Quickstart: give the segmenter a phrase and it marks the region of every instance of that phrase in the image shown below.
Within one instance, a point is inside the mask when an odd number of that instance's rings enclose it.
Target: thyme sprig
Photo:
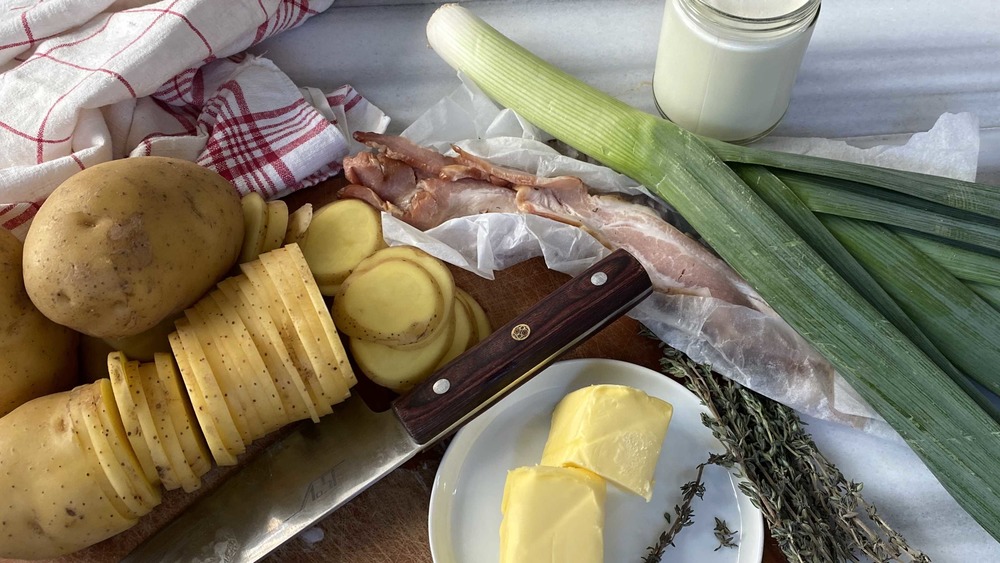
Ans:
[[[761,396],[728,379],[714,376],[708,367],[696,364],[676,350],[665,346],[661,366],[665,373],[683,381],[702,399],[712,416],[703,416],[703,422],[723,444],[729,461],[741,467],[743,479],[739,487],[762,512],[778,545],[790,562],[841,561],[857,561],[862,557],[881,562],[904,562],[931,563],[928,556],[910,546],[903,536],[890,527],[861,493],[863,484],[848,480],[819,450],[804,428],[804,424],[791,408]]]

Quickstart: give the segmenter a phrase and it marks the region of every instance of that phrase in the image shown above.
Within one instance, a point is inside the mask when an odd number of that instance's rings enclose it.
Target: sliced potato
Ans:
[[[284,244],[291,244],[299,242],[311,223],[313,213],[313,209],[311,203],[306,203],[290,214],[288,218],[287,228],[284,239]]]
[[[76,391],[53,393],[27,402],[0,419],[0,486],[4,499],[0,504],[0,559],[7,561],[11,559],[53,559],[92,545],[127,529],[137,522],[135,516],[127,516],[118,509],[118,503],[105,493],[103,472],[92,451],[87,451],[78,438],[88,433],[71,415],[73,399],[87,386]]]
[[[416,263],[425,269],[435,280],[441,292],[445,306],[441,317],[446,319],[450,318],[454,304],[456,286],[452,274],[444,262],[416,247],[404,245],[381,249],[377,253],[378,257],[373,260],[407,259]],[[403,343],[397,343],[396,347],[407,346]],[[421,343],[414,343],[418,347]]]
[[[456,288],[456,298],[469,308],[474,320],[474,324],[477,342],[484,339],[492,333],[492,328],[488,316],[478,301],[469,294],[460,288]]]
[[[318,372],[321,368],[321,362],[307,350],[304,336],[299,334],[298,330],[283,301],[282,294],[267,275],[260,260],[241,265],[245,278],[241,278],[242,285],[250,286],[267,309],[282,341],[285,345],[291,359],[303,381],[318,414],[323,416],[332,412],[330,405],[334,403],[333,397],[327,394],[319,378]]]
[[[166,405],[174,431],[178,438],[185,458],[195,475],[200,478],[211,469],[211,455],[204,437],[198,425],[198,421],[190,400],[184,391],[183,382],[172,354],[160,353],[154,356],[157,373],[156,381],[162,389],[167,399]]]
[[[244,236],[239,258],[240,263],[254,260],[260,253],[265,240],[268,217],[267,203],[259,193],[251,192],[241,198],[244,222]]]
[[[237,305],[237,310],[261,355],[279,391],[289,422],[309,417],[315,422],[319,422],[319,415],[303,380],[271,318],[267,308],[257,296],[252,285],[242,276],[225,280],[218,286],[229,301]]]
[[[304,257],[297,245],[293,244],[285,247],[289,257],[294,265],[311,301],[312,309],[319,318],[325,338],[332,354],[336,357],[340,374],[349,388],[354,386],[357,382],[342,340],[330,314],[329,310],[312,276]]]
[[[264,242],[261,249],[261,253],[265,253],[282,246],[287,230],[289,217],[287,205],[284,201],[280,200],[267,201],[267,226],[264,237]]]
[[[434,334],[426,345],[419,348],[399,349],[360,339],[350,339],[350,348],[353,356],[361,371],[375,383],[399,393],[407,391],[431,375],[443,356],[449,351],[454,335],[455,324],[454,318],[449,322],[445,323],[445,327]]]
[[[344,282],[334,300],[331,312],[335,325],[344,333],[355,339],[360,339],[397,347],[417,343],[433,334],[449,316],[444,315],[453,304],[446,303],[440,287],[433,276],[418,263],[405,259],[380,260],[377,253],[364,261]]]
[[[238,433],[234,427],[229,429],[225,438],[213,411],[219,411],[219,406],[213,407],[207,396],[200,387],[200,378],[195,375],[191,356],[186,349],[186,342],[182,340],[178,332],[173,332],[169,337],[176,363],[196,417],[199,426],[205,438],[208,448],[217,464],[222,465],[237,465],[236,451],[230,451],[229,446],[236,447],[232,440],[233,433],[239,439]],[[220,401],[217,392],[214,400],[216,404]]]
[[[303,344],[312,361],[318,379],[326,394],[334,404],[341,402],[350,396],[348,384],[340,374],[338,360],[327,342],[317,313],[313,307],[305,285],[298,275],[297,269],[287,250],[283,248],[260,256],[260,261],[269,277],[276,287],[282,288],[279,294]]]
[[[475,329],[473,316],[467,305],[462,300],[456,300],[454,308],[454,330],[450,346],[434,368],[436,370],[445,365],[461,354],[477,342],[477,337]]]
[[[165,488],[169,490],[182,487],[186,492],[192,492],[200,487],[200,480],[189,464],[184,454],[180,439],[173,425],[169,404],[170,399],[166,394],[164,388],[158,384],[159,377],[157,365],[152,362],[139,364],[139,383],[150,407],[155,430],[167,461],[169,471],[165,473],[162,479]]]
[[[368,204],[357,199],[346,199],[330,203],[316,210],[307,230],[299,243],[302,253],[318,283],[328,286],[338,286],[361,261],[385,246],[382,234],[380,213]]]
[[[156,474],[155,480],[151,479],[152,483],[161,484],[169,491],[181,487],[173,470],[155,423],[149,400],[142,385],[140,372],[142,368],[138,361],[128,361],[125,366],[125,372],[128,387],[131,392],[136,414],[139,420],[142,431],[142,437],[148,448],[155,466]]]
[[[259,422],[259,429],[255,438],[265,435],[285,424],[284,408],[273,381],[241,319],[235,311],[226,311],[229,304],[217,289],[199,303],[198,308],[203,310],[207,321],[213,332],[222,336],[220,340],[225,358],[234,369],[236,377],[243,381],[246,388],[248,398]]]
[[[113,394],[112,385],[108,379],[103,379],[93,384],[99,389],[100,395],[96,410],[102,429],[102,434],[106,435],[120,467],[124,468],[129,479],[133,486],[138,499],[142,504],[143,510],[142,514],[147,513],[161,502],[161,490],[157,484],[146,478],[142,468],[132,450],[119,414]],[[85,418],[89,413],[84,409]]]
[[[229,361],[219,335],[209,324],[201,309],[193,306],[184,312],[193,334],[197,339],[206,360],[205,364],[216,381],[225,405],[244,444],[249,444],[260,429],[260,422],[250,404],[248,392]]]
[[[144,429],[140,420],[139,409],[135,402],[134,391],[130,386],[130,379],[127,373],[130,361],[122,352],[116,351],[109,354],[107,361],[109,375],[118,411],[122,420],[127,438],[143,470],[146,477],[150,482],[159,484],[159,477],[156,464],[149,443],[144,434]]]
[[[135,519],[140,516],[124,501],[102,465],[98,455],[97,447],[92,439],[85,420],[80,409],[80,405],[85,399],[87,394],[94,398],[97,387],[93,385],[82,385],[69,392],[68,401],[69,417],[72,423],[75,438],[83,452],[77,459],[81,466],[80,470],[85,475],[92,475],[105,497],[118,513],[129,519]],[[123,472],[120,477],[124,479]]]
[[[184,314],[179,312],[169,315],[155,326],[139,334],[122,338],[107,338],[103,341],[114,350],[122,351],[130,360],[151,361],[156,352],[170,352],[167,335],[174,330],[174,321]]]

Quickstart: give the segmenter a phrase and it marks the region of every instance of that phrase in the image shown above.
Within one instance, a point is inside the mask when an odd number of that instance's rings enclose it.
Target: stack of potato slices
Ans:
[[[375,383],[399,392],[407,391],[490,333],[490,328],[484,312],[471,296],[456,287],[450,271],[442,262],[418,248],[407,246],[397,246],[378,250],[360,262],[341,284],[333,302],[332,315],[338,327],[350,337],[349,344],[353,358],[363,373]]]
[[[169,339],[173,354],[157,354],[153,363],[132,362],[120,351],[108,355],[110,381],[127,436],[145,479],[169,490],[180,488],[191,491],[199,487],[201,478],[211,467],[210,455],[219,465],[234,465],[249,443],[291,422],[309,418],[316,421],[349,396],[356,380],[344,347],[301,251],[293,244],[258,255],[257,259],[240,265],[243,274],[229,278],[183,313]]]

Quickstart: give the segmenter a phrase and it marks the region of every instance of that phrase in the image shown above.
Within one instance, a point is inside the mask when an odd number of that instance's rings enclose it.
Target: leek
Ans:
[[[853,185],[834,179],[791,173],[777,172],[777,176],[790,188],[815,212],[835,215],[896,226],[980,247],[1000,254],[1000,221],[911,197],[893,193],[876,195],[864,186]]]
[[[1000,311],[1000,286],[991,285],[975,282],[966,282],[966,285],[982,299],[999,311]]]
[[[943,354],[967,374],[995,393],[1000,393],[1000,350],[993,344],[1000,341],[1000,313],[974,293],[970,289],[915,247],[880,225],[832,216],[821,216],[822,222],[895,300],[907,314],[937,345]]]
[[[1000,427],[905,336],[875,310],[746,185],[727,166],[706,141],[663,120],[637,110],[590,87],[532,55],[462,7],[452,4],[438,8],[427,25],[429,44],[449,64],[469,77],[490,97],[576,149],[635,179],[671,204],[725,260],[750,282],[777,312],[830,360],[854,388],[897,430],[951,494],[991,535],[1000,540],[1000,480],[995,469],[1000,465]]]
[[[965,248],[946,243],[936,239],[904,231],[897,233],[947,270],[958,279],[996,286],[1000,286],[1000,258]]]
[[[882,286],[831,232],[815,214],[776,176],[763,166],[734,164],[730,166],[744,182],[749,186],[773,209],[856,290],[937,365],[995,421],[1000,421],[1000,408],[974,384],[968,375],[957,368]],[[935,326],[931,329],[935,331],[949,328]],[[996,377],[991,370],[986,377]],[[893,286],[893,290],[900,290],[899,286]],[[964,287],[959,290],[970,291]],[[904,279],[903,283],[912,283]]]

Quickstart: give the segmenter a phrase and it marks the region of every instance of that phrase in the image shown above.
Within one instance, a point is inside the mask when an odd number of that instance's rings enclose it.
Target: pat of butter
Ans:
[[[603,479],[585,470],[574,468],[535,466],[518,468],[508,472],[501,507],[503,515],[500,531],[500,563],[599,563],[603,561],[603,533],[606,486]]]
[[[550,431],[541,460],[542,465],[578,467],[588,470],[650,501],[652,494],[655,469],[672,414],[672,405],[631,387],[619,385],[595,385],[574,391],[562,399],[554,411]]]

